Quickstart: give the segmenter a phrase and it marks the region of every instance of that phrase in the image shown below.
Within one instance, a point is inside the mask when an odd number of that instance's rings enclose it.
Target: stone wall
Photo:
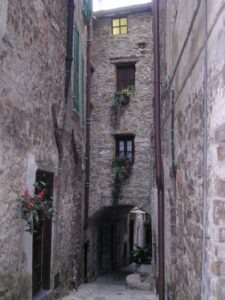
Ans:
[[[134,162],[130,176],[124,181],[117,204],[118,214],[113,218],[113,213],[107,218],[108,226],[104,226],[110,241],[103,253],[103,269],[99,269],[97,255],[98,251],[99,231],[98,227],[93,228],[94,220],[90,225],[90,251],[89,276],[92,277],[104,270],[109,270],[122,264],[122,255],[118,254],[115,259],[110,248],[116,247],[110,242],[114,237],[113,230],[119,229],[122,237],[124,220],[119,220],[119,211],[127,206],[136,206],[150,213],[151,201],[150,196],[153,183],[153,172],[151,132],[153,115],[152,110],[153,84],[153,61],[152,50],[153,46],[152,35],[152,16],[151,9],[148,4],[142,12],[139,7],[136,11],[131,7],[127,7],[123,11],[119,9],[114,11],[96,13],[93,23],[93,47],[92,56],[93,72],[91,80],[91,128],[90,193],[89,216],[95,220],[100,212],[104,215],[104,208],[115,205],[112,195],[113,177],[112,163],[115,157],[115,134],[134,134],[135,154]],[[116,64],[131,63],[135,61],[135,92],[130,98],[129,103],[123,107],[117,117],[113,119],[112,109],[114,93],[116,92]],[[128,34],[113,36],[111,27],[112,19],[122,15],[128,17]],[[119,247],[124,250],[124,244],[121,239]]]
[[[223,132],[224,116],[222,108],[224,93],[224,16],[224,1],[209,1],[206,8],[207,1],[178,1],[161,1],[161,10],[161,33],[165,38],[161,51],[162,55],[162,68],[163,72],[162,81],[162,139],[164,143],[164,153],[163,158],[165,181],[166,221],[166,259],[167,293],[170,299],[224,299],[223,248],[224,248],[222,235],[224,222],[223,213],[224,190],[223,153]],[[205,35],[207,27],[207,36],[205,44]]]
[[[126,134],[131,133],[135,135],[135,161],[132,168],[132,174],[126,181],[122,188],[122,192],[118,204],[123,205],[127,204],[137,206],[149,212],[150,210],[150,195],[152,184],[152,175],[153,169],[152,162],[150,132],[152,128],[152,97],[153,93],[152,52],[152,28],[151,30],[152,18],[149,8],[144,12],[128,14],[128,34],[113,36],[111,27],[112,17],[105,15],[99,16],[96,13],[96,19],[93,23],[93,54],[92,58],[94,70],[92,77],[91,100],[92,107],[91,118],[91,151],[90,184],[90,216],[103,207],[112,205],[112,185],[113,181],[112,162],[115,156],[115,134]],[[136,61],[135,84],[135,93],[132,95],[128,105],[124,107],[115,127],[111,122],[112,114],[111,109],[116,88],[116,64]],[[114,11],[113,17],[117,15]]]
[[[54,197],[53,206],[57,213],[56,220],[52,225],[51,282],[51,288],[54,289],[54,276],[59,272],[61,287],[71,286],[72,270],[72,259],[76,260],[80,277],[82,258],[81,248],[82,240],[82,220],[84,152],[84,129],[81,124],[79,115],[72,108],[72,92],[70,88],[69,98],[66,105],[64,96],[65,82],[65,67],[67,16],[67,1],[0,1],[0,78],[0,140],[0,276],[0,295],[5,299],[31,299],[32,255],[32,239],[29,234],[24,232],[24,225],[16,208],[18,197],[27,187],[32,194],[37,169],[46,170],[54,173]],[[76,1],[75,21],[80,32],[81,40],[81,45],[80,49],[85,60],[86,54],[86,26],[83,20],[81,10],[81,1]]]
[[[206,207],[208,210],[207,218],[208,226],[206,233],[207,243],[206,242],[207,249],[205,266],[204,289],[208,282],[209,287],[206,290],[206,296],[211,300],[221,300],[225,298],[225,293],[224,289],[225,277],[224,269],[225,259],[224,253],[225,247],[223,234],[225,225],[224,210],[225,196],[223,191],[225,187],[224,166],[224,125],[225,121],[224,112],[225,82],[225,62],[224,58],[225,52],[225,1],[218,1],[215,3],[209,0],[208,7],[208,59],[207,63],[208,95],[208,118],[207,122],[208,134],[207,139],[208,143],[207,154],[207,198]]]

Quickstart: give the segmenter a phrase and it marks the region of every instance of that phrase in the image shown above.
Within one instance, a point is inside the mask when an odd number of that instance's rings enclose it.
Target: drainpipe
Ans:
[[[69,88],[71,75],[71,69],[73,58],[72,52],[73,50],[73,32],[74,12],[75,8],[74,1],[75,0],[68,0],[67,7],[67,39],[66,58],[66,68],[65,87],[65,102],[67,105],[68,96],[69,92]]]
[[[159,300],[165,300],[165,265],[164,242],[164,195],[163,172],[162,168],[161,147],[161,137],[160,114],[160,58],[159,25],[159,0],[154,0],[153,5],[154,16],[153,21],[154,45],[154,98],[153,102],[154,110],[154,118],[155,140],[155,166],[156,178],[158,201],[158,259],[159,263],[158,270],[158,286]]]
[[[90,90],[91,70],[91,45],[92,47],[91,34],[92,23],[91,19],[87,24],[87,75],[87,79],[86,90],[87,94],[86,107],[86,168],[85,189],[85,214],[84,229],[88,229],[88,225],[89,197],[89,187],[90,167]]]
[[[92,28],[92,20],[89,20],[87,24],[87,57],[86,70],[87,74],[86,83],[86,91],[87,95],[86,100],[86,152],[85,159],[86,157],[85,182],[85,197],[84,220],[84,230],[86,231],[84,247],[84,282],[87,283],[88,281],[88,254],[89,242],[87,238],[87,231],[89,224],[89,189],[90,167],[90,89],[91,83],[90,85],[91,77],[91,56],[92,38],[91,34]]]
[[[207,160],[208,156],[207,155],[207,150],[208,134],[207,130],[208,120],[208,110],[207,112],[208,106],[208,0],[204,0],[204,7],[205,31],[204,52],[204,94],[203,105],[204,117],[203,140],[204,145],[203,150],[204,148],[203,161],[203,235],[202,240],[203,238],[202,245],[202,271],[201,294],[201,300],[208,299],[209,295],[208,278],[207,279],[206,262],[207,240],[206,225],[207,227],[207,171],[208,167]]]

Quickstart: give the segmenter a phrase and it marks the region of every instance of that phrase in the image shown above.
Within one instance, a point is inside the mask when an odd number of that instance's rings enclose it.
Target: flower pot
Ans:
[[[127,95],[123,95],[123,100],[122,105],[127,105],[129,102],[130,97]]]

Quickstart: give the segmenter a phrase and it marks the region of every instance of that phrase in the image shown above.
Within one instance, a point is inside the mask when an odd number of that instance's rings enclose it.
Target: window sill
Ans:
[[[139,58],[135,56],[132,56],[128,57],[124,57],[114,58],[110,58],[110,63],[113,64],[119,65],[122,64],[136,64],[139,60]]]

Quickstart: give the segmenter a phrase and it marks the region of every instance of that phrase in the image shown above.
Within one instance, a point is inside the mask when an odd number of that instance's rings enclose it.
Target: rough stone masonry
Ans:
[[[123,12],[128,19],[128,34],[112,36],[112,18],[118,17],[123,13],[118,10],[101,13],[96,13],[96,21],[93,21],[93,56],[92,56],[94,71],[92,77],[91,102],[93,107],[91,117],[91,163],[90,196],[90,217],[102,207],[112,205],[112,162],[115,156],[115,140],[114,136],[117,134],[135,134],[135,160],[132,168],[132,174],[123,188],[119,204],[123,205],[127,204],[137,206],[150,212],[150,197],[152,185],[153,172],[152,161],[152,145],[150,135],[153,120],[152,109],[153,81],[153,75],[152,34],[151,35],[152,16],[150,6],[146,4],[146,8],[142,10],[138,7]],[[116,66],[123,63],[135,63],[135,91],[128,104],[124,109],[115,127],[111,121],[113,99],[116,88]]]
[[[166,257],[167,295],[172,299],[185,299],[189,300],[206,299],[225,299],[224,284],[224,221],[224,97],[225,93],[224,70],[225,37],[224,24],[225,8],[224,1],[180,1],[161,1],[161,31],[162,83],[162,138],[164,145],[164,153],[163,157],[166,207]]]
[[[113,262],[118,265],[122,265],[129,248],[127,241],[126,224],[126,214],[123,215],[123,207],[127,206],[131,208],[136,206],[150,214],[151,210],[151,193],[153,184],[153,177],[152,144],[151,135],[153,119],[152,103],[153,91],[153,56],[152,25],[152,13],[150,4],[146,4],[95,13],[93,21],[93,50],[92,54],[93,72],[91,80],[91,148],[90,171],[90,198],[89,215],[91,220],[107,208],[119,207],[113,212],[100,221],[103,225],[103,240],[109,244],[114,226],[116,232],[120,231],[119,241],[114,252],[122,258],[113,258],[112,250],[114,246],[104,246],[108,251],[103,258],[103,265],[110,269]],[[116,136],[121,135],[127,136],[132,135],[134,139],[134,162],[132,166],[130,175],[122,186],[118,201],[115,206],[112,195],[113,183],[113,175],[112,164],[116,155]],[[123,106],[115,118],[112,110],[113,100],[117,87],[117,66],[131,64],[135,65],[135,93],[130,96],[129,103]],[[99,245],[98,245],[101,223],[91,230],[90,263],[90,276],[95,276],[98,272],[97,264],[99,259],[98,254]],[[127,18],[128,34],[112,35],[112,21],[122,17]]]
[[[0,141],[0,276],[0,299],[31,299],[32,293],[32,236],[24,232],[24,225],[16,208],[18,196],[27,188],[32,195],[34,188],[36,170],[42,170],[54,173],[53,206],[56,212],[56,222],[52,223],[51,255],[50,268],[50,287],[52,291],[59,285],[59,290],[67,286],[71,287],[72,277],[72,263],[75,258],[77,265],[79,277],[81,279],[82,247],[82,205],[83,201],[84,141],[84,130],[79,113],[73,111],[72,100],[72,90],[70,89],[67,105],[64,97],[65,81],[66,37],[67,21],[67,1],[0,1]],[[80,32],[80,55],[86,62],[86,26],[82,13],[82,1],[76,1],[75,24]],[[60,279],[56,285],[56,278]]]

